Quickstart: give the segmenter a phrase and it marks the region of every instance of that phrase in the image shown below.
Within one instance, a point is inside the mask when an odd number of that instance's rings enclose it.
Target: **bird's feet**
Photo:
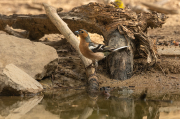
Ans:
[[[86,69],[89,68],[93,67],[94,69],[95,65],[94,67],[93,63],[92,63],[86,67]]]
[[[86,67],[86,69],[92,67],[96,69],[97,69],[98,65],[98,61],[93,61],[90,65]]]
[[[95,70],[93,74],[92,73],[92,77],[94,75],[96,75],[96,73],[98,65],[98,61],[93,61],[90,65],[85,68],[87,69],[88,68],[92,68],[90,67],[95,68]]]
[[[95,60],[94,63],[96,69],[98,66],[98,61]]]

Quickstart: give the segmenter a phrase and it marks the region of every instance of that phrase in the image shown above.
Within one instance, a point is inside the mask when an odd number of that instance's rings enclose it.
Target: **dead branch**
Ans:
[[[53,47],[58,46],[60,46],[66,43],[67,42],[66,39],[62,39],[62,40],[55,41],[51,41],[45,42],[47,41],[40,42],[42,43]]]
[[[41,11],[43,10],[41,5],[37,4],[26,4],[26,7],[30,9],[33,9]]]
[[[179,11],[175,9],[171,9],[162,7],[158,5],[150,3],[141,2],[141,4],[142,4],[150,9],[150,10],[155,11],[160,13],[171,14],[179,14]]]
[[[79,41],[72,31],[71,31],[67,25],[58,15],[55,8],[49,5],[44,3],[43,5],[45,9],[47,15],[53,23],[57,28],[64,36],[71,45],[75,48],[79,55],[79,56],[83,62],[84,65],[86,70],[86,74],[88,78],[88,81],[91,80],[91,74],[92,76],[95,72],[95,69],[92,67],[88,67],[92,62],[92,61],[84,57],[81,53],[79,49]],[[96,80],[98,84],[98,79],[96,75],[95,77],[94,75],[93,80]],[[90,83],[92,82],[87,82]],[[98,86],[97,84],[96,86]]]
[[[29,32],[25,30],[18,29],[14,29],[11,27],[8,26],[10,25],[6,25],[5,30],[8,34],[13,35],[17,37],[24,38],[28,38],[29,36]]]

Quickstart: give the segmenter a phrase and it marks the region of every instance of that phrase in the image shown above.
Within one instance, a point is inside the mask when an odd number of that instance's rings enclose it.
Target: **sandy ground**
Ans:
[[[107,78],[109,77],[106,72],[102,74],[103,70],[103,68],[101,65],[98,70],[100,86],[122,87],[124,86],[127,87],[133,87],[137,92],[141,92],[144,88],[148,87],[148,92],[156,94],[164,93],[167,94],[175,93],[180,93],[180,76],[179,72],[168,72],[165,77],[161,70],[157,71],[154,67],[151,70],[135,72],[135,73],[131,79],[124,81],[119,81]],[[41,0],[37,1],[33,0],[10,0],[8,1],[0,1],[0,8],[1,14],[9,15],[14,14],[45,14],[45,12],[43,8],[40,4],[40,3],[45,2],[57,8],[62,7],[64,12],[65,11],[69,11],[74,7],[81,5],[86,4],[92,1],[93,2],[97,1],[103,3],[103,0],[86,0],[82,1],[78,0]],[[163,26],[162,28],[153,29],[149,29],[148,31],[148,35],[154,38],[156,38],[163,41],[172,41],[170,40],[180,41],[180,14],[176,14],[174,15],[166,15],[169,17],[166,22]],[[169,2],[162,6],[166,7],[180,10],[180,0],[170,0]],[[43,40],[47,38],[51,40],[51,41],[60,39],[63,37],[57,34],[52,34],[44,37],[40,40]],[[95,40],[102,43],[103,37],[96,34],[91,36],[91,39],[97,39]],[[180,62],[178,57],[174,57],[170,58],[166,58],[167,62],[174,60],[176,61],[178,67]],[[134,0],[133,4],[136,5],[140,5],[140,1],[141,2],[145,0]],[[76,86],[75,82],[79,85],[80,85],[80,81],[74,81],[72,86]],[[65,53],[60,55],[60,56],[69,55],[73,55],[73,53],[69,54],[70,53]],[[131,0],[124,0],[124,3],[128,5]],[[146,2],[156,2],[159,0],[146,0]],[[81,67],[82,69],[82,65],[81,63]]]

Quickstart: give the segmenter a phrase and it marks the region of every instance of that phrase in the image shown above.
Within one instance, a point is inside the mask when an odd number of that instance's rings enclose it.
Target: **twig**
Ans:
[[[18,29],[14,29],[11,27],[8,26],[10,25],[6,25],[5,30],[7,33],[15,36],[21,38],[28,38],[29,36],[29,32],[25,30]]]
[[[26,7],[30,9],[35,9],[41,11],[43,10],[41,5],[31,4],[26,4]]]

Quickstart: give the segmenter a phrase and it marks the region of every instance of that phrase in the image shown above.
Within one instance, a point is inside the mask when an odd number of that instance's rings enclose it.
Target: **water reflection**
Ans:
[[[156,101],[148,101],[132,100],[134,99],[118,96],[112,96],[107,99],[102,95],[89,96],[85,93],[78,94],[73,94],[64,96],[58,95],[60,94],[45,95],[44,98],[41,96],[37,96],[32,98],[10,97],[0,97],[0,119],[50,119],[48,118],[57,119],[152,119],[173,118],[180,118],[180,101],[176,101],[172,103]],[[175,111],[177,113],[171,113]]]
[[[95,96],[90,96],[86,94],[81,94],[79,95],[73,95],[67,98],[61,98],[54,96],[50,100],[46,100],[49,99],[50,98],[45,97],[47,104],[46,109],[47,110],[48,110],[54,114],[59,115],[59,118],[66,119],[118,119],[159,119],[164,116],[162,115],[161,117],[161,114],[166,110],[161,110],[169,107],[178,106],[178,103],[180,107],[180,102],[173,102],[175,103],[156,101],[146,101],[134,100],[130,98],[127,98],[123,96],[112,96],[107,99],[103,95]],[[174,111],[180,110],[178,107]],[[56,105],[56,108],[53,106]]]
[[[0,100],[0,118],[5,119],[19,119],[28,112],[36,106],[43,98],[42,96],[36,96],[32,98],[23,98],[23,101],[21,97],[1,97]]]

